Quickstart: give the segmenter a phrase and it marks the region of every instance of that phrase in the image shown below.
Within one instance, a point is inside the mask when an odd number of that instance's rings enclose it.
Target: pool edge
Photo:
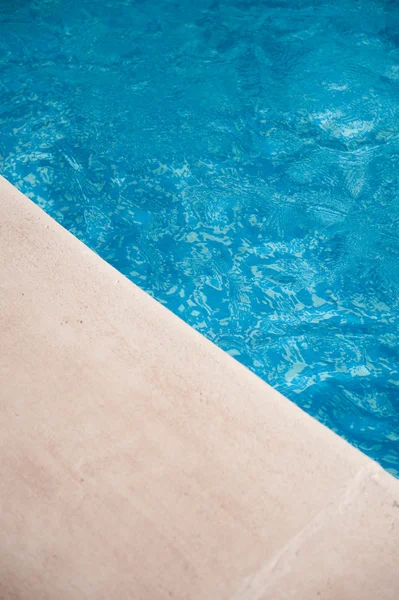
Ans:
[[[137,597],[163,598],[169,591],[172,597],[231,599],[335,598],[397,598],[399,577],[395,572],[399,534],[399,482],[372,461],[321,425],[134,285],[54,221],[6,180],[0,178],[0,226],[1,310],[3,346],[0,361],[1,408],[4,414],[1,450],[4,464],[1,527],[6,551],[1,562],[0,597],[28,598],[25,591],[42,598],[129,597],[134,587]],[[86,546],[80,561],[75,557],[78,544]],[[140,554],[142,565],[132,562],[134,554]],[[113,542],[106,545],[107,533],[114,532]],[[135,490],[131,503],[128,489]]]

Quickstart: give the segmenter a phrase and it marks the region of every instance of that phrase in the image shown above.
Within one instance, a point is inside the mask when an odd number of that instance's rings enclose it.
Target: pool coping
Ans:
[[[0,356],[1,462],[0,524],[2,551],[0,558],[0,598],[116,598],[225,600],[396,599],[399,592],[399,574],[396,567],[399,551],[399,481],[289,401],[125,278],[42,211],[6,180],[0,177],[0,310],[2,349]]]

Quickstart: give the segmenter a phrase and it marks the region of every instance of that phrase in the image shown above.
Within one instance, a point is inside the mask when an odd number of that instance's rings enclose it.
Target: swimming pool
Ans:
[[[188,1],[3,0],[0,6],[0,172],[62,224],[125,275],[316,418],[350,441],[393,473],[399,475],[399,180],[397,174],[399,146],[399,3],[387,0],[328,0]]]

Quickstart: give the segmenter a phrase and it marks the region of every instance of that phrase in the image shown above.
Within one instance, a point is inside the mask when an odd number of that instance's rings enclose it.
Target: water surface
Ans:
[[[142,288],[307,411],[392,471],[399,474],[399,303],[399,178],[399,2],[386,0],[179,0],[2,0],[0,7],[0,172],[47,212]]]

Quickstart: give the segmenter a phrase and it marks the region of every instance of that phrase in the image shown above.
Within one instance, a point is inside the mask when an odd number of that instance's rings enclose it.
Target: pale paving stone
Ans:
[[[4,180],[0,178],[0,407],[1,415],[0,456],[0,598],[37,599],[105,598],[156,600],[165,598],[217,600],[260,597],[269,593],[262,573],[287,552],[294,578],[296,562],[288,549],[326,513],[337,519],[337,509],[360,479],[377,504],[386,498],[386,486],[399,503],[399,483],[348,444],[323,427],[132,284],[74,238]],[[373,571],[373,584],[381,599],[390,599],[399,582],[399,575],[381,570],[381,578]],[[349,563],[357,549],[337,529],[336,547]],[[309,599],[309,588],[287,597],[280,570],[273,583],[281,598]],[[340,580],[340,562],[334,571],[330,565],[315,583],[327,586],[327,576]],[[380,533],[389,549],[398,543],[397,529]],[[378,530],[382,515],[371,507],[369,516],[374,531]],[[379,560],[381,540],[377,537],[368,554]],[[367,581],[370,561],[355,566]],[[363,474],[378,469],[378,483]],[[327,518],[314,533],[317,548],[317,531],[329,525]]]

